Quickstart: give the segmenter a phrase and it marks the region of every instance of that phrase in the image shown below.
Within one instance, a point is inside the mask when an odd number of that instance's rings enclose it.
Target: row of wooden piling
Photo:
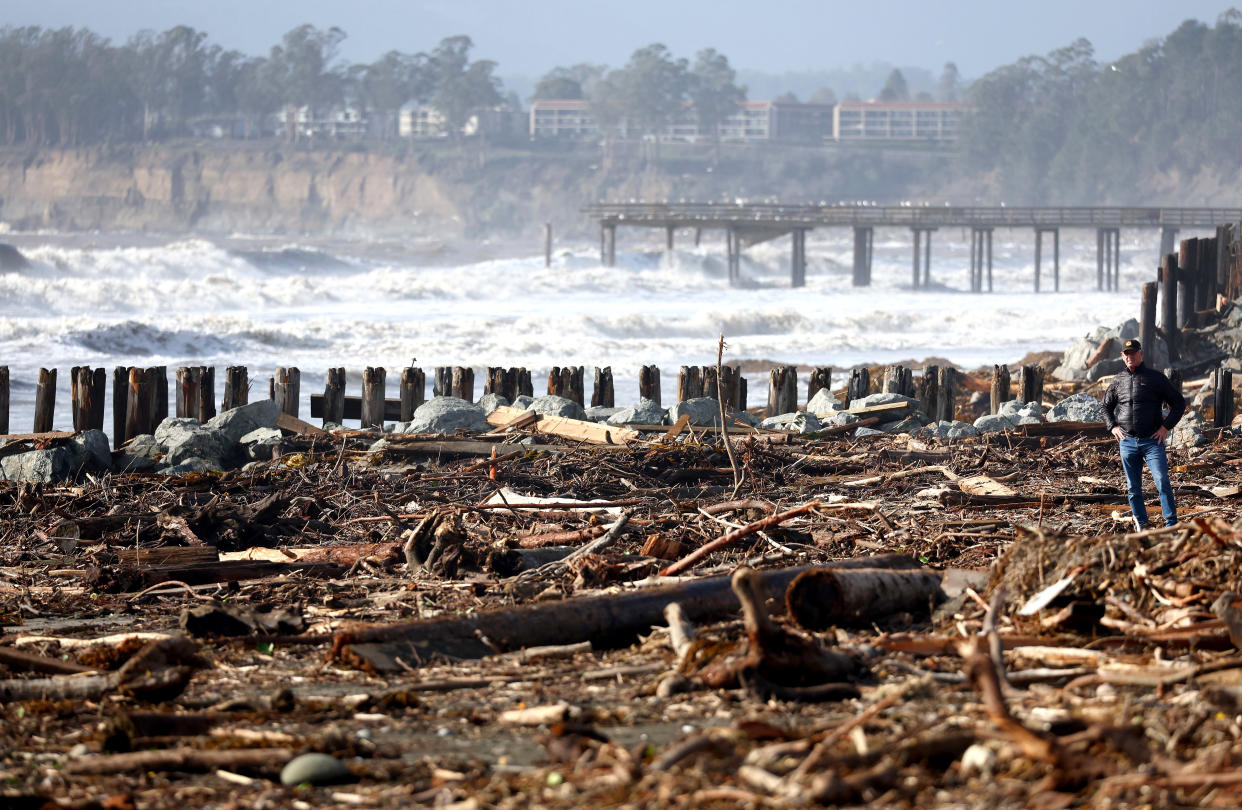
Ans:
[[[361,397],[347,396],[345,368],[328,368],[324,394],[310,396],[311,416],[336,425],[357,418],[363,427],[378,426],[387,421],[409,421],[425,396],[425,372],[419,367],[401,369],[398,400],[387,399],[387,369],[367,366],[362,374]],[[926,366],[918,378],[906,365],[885,366],[874,386],[869,367],[852,368],[844,388],[847,403],[876,392],[893,393],[919,400],[922,410],[934,421],[952,421],[956,415],[955,401],[962,389],[961,373],[952,367]],[[149,433],[170,414],[167,368],[116,367],[113,372],[113,434],[116,447],[140,434]],[[681,366],[677,380],[677,401],[720,396],[730,408],[747,411],[747,381],[738,366]],[[216,415],[214,367],[179,367],[175,375],[175,416],[205,421]],[[73,367],[71,401],[74,430],[103,429],[106,376],[103,368]],[[989,407],[994,415],[1007,400],[1042,403],[1045,376],[1038,365],[1021,365],[1016,371],[1016,386],[1008,364],[993,366]],[[771,368],[765,414],[771,416],[798,411],[798,371],[793,365]],[[483,394],[497,394],[510,400],[534,394],[531,373],[525,368],[490,367],[487,371]],[[281,366],[268,381],[268,395],[285,415],[300,417],[300,369]],[[433,396],[451,396],[474,402],[474,369],[466,367],[436,367],[433,379]],[[35,399],[33,433],[51,432],[54,414],[57,370],[40,368]],[[555,367],[547,375],[546,392],[585,405],[583,366]],[[227,366],[221,412],[247,404],[250,387],[248,371],[244,366]],[[1233,417],[1232,376],[1228,369],[1217,369],[1212,376],[1216,394],[1215,425],[1229,425]],[[614,387],[611,367],[595,367],[591,406],[614,407]],[[662,405],[659,366],[649,365],[640,368],[639,396]],[[0,365],[0,436],[9,433],[9,368]],[[832,367],[812,368],[807,379],[807,402],[832,384]]]

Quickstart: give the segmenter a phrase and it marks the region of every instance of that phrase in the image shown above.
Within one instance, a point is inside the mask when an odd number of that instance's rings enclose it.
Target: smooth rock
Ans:
[[[1095,382],[1106,376],[1114,375],[1125,369],[1125,361],[1119,357],[1112,357],[1110,358],[1101,360],[1089,368],[1086,373],[1086,378],[1088,381]]]
[[[701,427],[719,426],[720,422],[718,401],[714,398],[700,397],[682,401],[667,410],[667,417],[670,424],[675,424],[684,413],[690,415],[690,425]]]
[[[1009,400],[999,405],[998,414],[1014,421],[1025,416],[1029,416],[1042,417],[1044,411],[1041,403],[1029,402],[1025,403],[1015,400]]]
[[[1008,418],[999,414],[993,415],[985,415],[980,417],[974,421],[974,427],[981,433],[992,433],[1008,431],[1014,429],[1014,423]]]
[[[409,427],[406,433],[419,433],[450,434],[459,429],[484,432],[491,429],[485,418],[483,409],[477,405],[455,397],[439,396],[425,402],[416,409]]]
[[[610,418],[623,409],[616,407],[594,406],[585,409],[586,417],[589,421],[600,423],[607,423]]]
[[[524,410],[534,401],[533,396],[523,394],[518,396],[517,396],[512,404],[512,407]]]
[[[904,403],[915,410],[921,407],[921,400],[891,392],[873,394],[851,401],[849,405],[850,409],[897,403]]]
[[[579,420],[586,420],[587,416],[583,407],[572,400],[555,395],[550,394],[533,399],[526,410],[548,415]]]
[[[667,418],[667,411],[651,399],[641,398],[637,405],[622,408],[608,419],[608,424],[616,425],[637,424],[650,424],[657,425],[666,424]]]
[[[276,428],[261,427],[251,431],[239,438],[239,443],[248,445],[263,442],[278,441],[282,438],[282,434],[280,430]]]
[[[204,427],[217,431],[229,442],[238,444],[243,436],[259,428],[276,428],[278,418],[280,414],[279,408],[275,400],[261,399],[219,414],[209,420]]]
[[[334,757],[320,753],[307,753],[294,758],[284,766],[280,775],[281,783],[287,786],[294,786],[302,784],[335,784],[350,780],[352,775],[346,766]]]
[[[886,435],[884,431],[865,426],[854,429],[853,435],[856,437],[875,436]]]
[[[236,448],[236,444],[229,441],[220,431],[201,428],[181,434],[177,439],[168,445],[164,458],[165,465],[177,465],[188,459],[201,458],[217,469],[223,469]]]

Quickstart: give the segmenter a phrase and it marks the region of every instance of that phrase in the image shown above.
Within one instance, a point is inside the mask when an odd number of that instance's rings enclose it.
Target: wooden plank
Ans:
[[[322,429],[289,414],[281,413],[277,419],[277,427],[291,432],[297,434],[307,435],[319,437],[327,437],[331,435]]]
[[[959,488],[964,492],[975,495],[1015,496],[1019,493],[985,474],[961,478],[958,482]]]
[[[846,412],[856,415],[875,415],[879,416],[891,414],[895,416],[903,411],[912,410],[916,407],[914,404],[905,402],[896,402],[846,409]],[[827,415],[831,416],[831,412]]]
[[[50,440],[71,438],[76,434],[72,431],[50,431],[48,432],[0,435],[0,441],[11,442]]]
[[[623,445],[640,438],[639,432],[627,428],[541,414],[533,426],[538,431],[567,438],[600,444],[615,445]],[[508,406],[500,406],[487,417],[488,423],[496,427],[508,424],[521,416],[526,411]]]
[[[671,442],[682,432],[688,427],[690,420],[689,414],[682,414],[673,426],[669,428],[661,440],[667,442]]]

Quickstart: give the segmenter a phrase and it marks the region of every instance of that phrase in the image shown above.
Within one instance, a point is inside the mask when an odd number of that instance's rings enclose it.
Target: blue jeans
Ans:
[[[1134,517],[1139,525],[1147,525],[1148,517],[1142,490],[1142,470],[1144,463],[1150,469],[1154,483],[1159,494],[1165,525],[1175,525],[1177,517],[1173,491],[1168,471],[1168,464],[1165,446],[1153,438],[1138,438],[1126,436],[1120,443],[1120,453],[1128,489],[1128,500]]]

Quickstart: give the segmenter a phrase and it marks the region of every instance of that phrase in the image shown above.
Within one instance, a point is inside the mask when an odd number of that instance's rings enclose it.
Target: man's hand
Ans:
[[[1158,430],[1154,433],[1152,438],[1155,438],[1159,444],[1164,444],[1169,431],[1164,425],[1161,425]]]
[[[1115,426],[1111,431],[1112,435],[1120,441],[1125,439],[1126,435],[1123,429],[1119,426]]]

